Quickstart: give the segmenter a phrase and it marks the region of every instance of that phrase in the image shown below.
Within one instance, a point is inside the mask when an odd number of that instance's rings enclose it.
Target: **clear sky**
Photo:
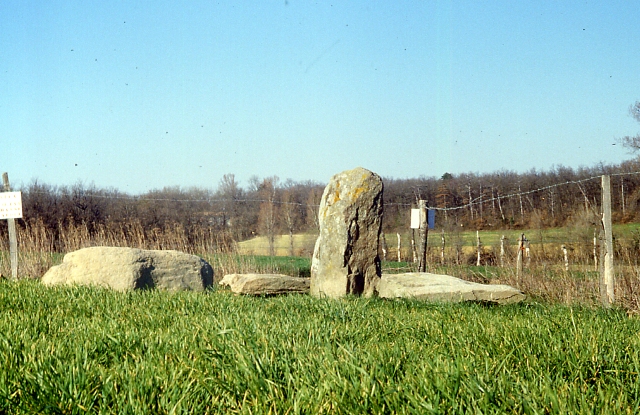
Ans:
[[[640,127],[628,114],[628,107],[640,98],[640,7],[636,1],[316,1],[45,1],[3,0],[0,4],[0,171],[7,171],[16,187],[35,180],[54,185],[69,185],[79,182],[135,194],[168,186],[215,188],[224,174],[233,172],[244,187],[252,175],[325,182],[334,174],[360,165],[386,177],[403,178],[472,172],[547,170],[554,165],[576,167],[618,162],[632,157],[615,142],[617,137],[639,133]]]

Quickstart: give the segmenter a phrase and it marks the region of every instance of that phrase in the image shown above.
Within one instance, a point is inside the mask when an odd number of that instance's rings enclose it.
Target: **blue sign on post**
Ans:
[[[427,220],[429,229],[435,229],[435,210],[428,210]]]

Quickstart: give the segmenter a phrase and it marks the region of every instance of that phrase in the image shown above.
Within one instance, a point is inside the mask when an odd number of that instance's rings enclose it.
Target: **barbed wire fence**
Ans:
[[[597,290],[593,275],[598,273],[600,248],[603,244],[598,232],[601,219],[599,191],[586,183],[602,179],[602,174],[575,180],[567,180],[522,191],[513,191],[503,195],[486,193],[474,198],[456,199],[467,201],[454,206],[427,206],[435,212],[453,212],[472,208],[494,202],[500,203],[520,199],[532,194],[551,191],[568,186],[577,186],[584,197],[588,220],[562,229],[545,228],[507,229],[497,227],[484,230],[464,228],[455,223],[440,224],[438,231],[429,232],[427,265],[433,272],[438,266],[473,265],[492,265],[499,269],[512,269],[521,254],[526,269],[553,269],[559,272],[579,272],[586,276],[590,292]],[[188,193],[179,193],[174,197],[146,195],[134,196],[115,193],[88,191],[81,189],[76,193],[72,191],[58,192],[53,195],[68,197],[125,200],[136,202],[162,203],[165,208],[173,203],[202,203],[202,210],[215,211],[212,207],[219,204],[224,206],[230,203],[261,204],[266,203],[281,206],[290,206],[318,211],[320,205],[307,197],[306,202],[257,197],[221,197],[211,192],[204,197],[186,197]],[[415,237],[407,221],[406,228],[399,229],[396,235],[383,235],[380,249],[385,251],[387,263],[397,262],[410,269],[415,268]],[[614,235],[616,255],[624,263],[625,271],[638,269],[640,253],[640,226],[629,225],[624,232]],[[249,247],[244,250],[242,244],[240,253],[264,255],[270,248],[265,237],[246,241]],[[415,202],[386,202],[384,206],[397,208],[398,213],[407,208],[407,220],[409,215],[409,210],[419,204],[418,196],[424,193],[424,188],[414,192]],[[305,244],[304,249],[296,249],[300,256],[311,256],[315,239],[314,235],[306,235],[306,239],[296,239],[296,244]],[[609,177],[634,177],[640,175],[640,171],[610,173]],[[575,210],[579,195],[573,188],[571,209]],[[279,247],[276,251],[276,255],[287,255],[287,249]],[[51,191],[41,191],[29,190],[34,194],[52,195]],[[287,235],[280,235],[280,242],[287,241]],[[535,209],[532,202],[530,211]],[[320,198],[316,193],[315,200]]]
[[[319,207],[319,204],[312,204],[300,202],[293,202],[254,198],[221,199],[221,198],[168,198],[141,196],[123,195],[107,195],[98,193],[82,192],[82,196],[109,199],[115,199],[141,201],[187,202],[196,203],[229,203],[229,201],[248,203],[262,203],[271,202],[282,205],[293,205]],[[495,196],[492,198],[479,200],[479,197],[466,204],[452,207],[429,207],[429,209],[440,211],[453,211],[467,208],[470,206],[500,200],[504,200],[536,193],[573,184],[579,185],[583,183],[595,180],[600,180],[603,175],[598,175],[578,180],[570,180],[541,187],[535,189],[510,193],[505,195]],[[629,176],[635,176],[640,175],[640,171],[636,172],[612,173],[607,175],[612,177]],[[392,205],[408,207],[416,205],[413,203],[385,203],[385,205]],[[48,192],[38,191],[32,191],[36,194],[49,194]]]
[[[77,196],[89,198],[123,200],[146,202],[189,203],[202,203],[209,206],[218,205],[226,205],[230,203],[257,204],[269,203],[280,206],[292,206],[308,209],[318,209],[320,205],[315,203],[250,197],[246,198],[224,198],[216,197],[194,198],[168,197],[137,196],[99,193],[83,191]],[[490,197],[481,196],[471,199],[466,203],[448,207],[428,206],[428,209],[438,212],[453,212],[476,207],[480,205],[496,202],[500,203],[512,199],[560,188],[571,185],[577,185],[584,194],[581,186],[585,183],[601,179],[602,175],[598,175],[576,180],[569,180],[523,191],[515,191],[507,194]],[[437,235],[432,232],[429,236],[429,248],[441,247],[442,239],[452,241],[447,248],[456,250],[455,257],[455,262],[460,263],[465,259],[460,257],[468,254],[469,246],[474,246],[474,241],[470,241],[461,237],[459,231],[442,231],[446,234]],[[542,230],[538,230],[538,236],[528,235],[528,241],[536,240],[535,242],[544,244],[544,238],[548,244],[563,244],[571,251],[576,251],[578,246],[587,244],[584,231],[572,230],[573,234],[563,236],[566,240],[562,241],[551,232],[544,236]],[[402,239],[400,244],[385,243],[388,247],[387,251],[389,257],[412,260],[413,255],[411,248],[413,242],[405,239],[412,237],[406,234],[410,232],[408,222],[406,232],[398,237]],[[498,242],[494,236],[495,231],[481,232],[481,237],[487,241],[483,246],[485,250],[490,247],[496,248]],[[508,243],[515,244],[514,235],[519,235],[520,231],[516,230],[505,230],[502,234],[507,235],[500,239],[501,244]],[[385,206],[411,209],[417,205],[417,202],[385,202]],[[612,177],[631,176],[640,176],[640,171],[633,172],[621,172],[608,174]],[[262,244],[258,243],[253,244],[253,250],[257,252],[268,249],[266,242]],[[32,191],[36,194],[50,194],[42,191]],[[586,204],[591,205],[592,201],[585,197]],[[489,234],[493,237],[486,239],[485,233]],[[595,214],[595,206],[590,206]],[[444,254],[440,252],[441,261]]]

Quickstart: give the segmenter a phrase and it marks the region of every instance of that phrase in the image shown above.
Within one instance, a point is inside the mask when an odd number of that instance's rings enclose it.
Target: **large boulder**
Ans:
[[[390,274],[384,274],[378,286],[378,290],[380,298],[410,298],[429,301],[456,302],[468,301],[491,302],[500,304],[515,303],[525,299],[525,295],[517,289],[507,285],[489,285],[470,282],[446,275],[414,272],[416,273]]]
[[[324,190],[319,210],[319,221],[320,233],[316,243],[312,260],[310,292],[312,296],[337,298],[350,294],[369,296],[375,295],[381,272],[380,259],[378,255],[378,249],[383,210],[383,183],[380,176],[363,168],[357,168],[334,175]]]
[[[66,254],[61,264],[53,267],[47,271],[41,280],[45,285],[65,284],[94,285],[107,287],[120,291],[151,288],[175,291],[186,290],[202,290],[213,284],[213,269],[206,261],[197,256],[171,250],[163,251],[115,247],[90,247]]]
[[[305,294],[309,293],[310,282],[309,278],[301,278],[278,274],[227,274],[217,283],[221,286],[225,286],[229,287],[231,291],[237,294],[256,295],[275,295],[296,293]]]

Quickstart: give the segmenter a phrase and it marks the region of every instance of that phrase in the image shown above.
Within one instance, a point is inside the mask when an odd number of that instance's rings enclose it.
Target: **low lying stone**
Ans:
[[[457,302],[470,301],[491,302],[501,304],[516,303],[525,299],[525,295],[517,289],[507,285],[489,285],[470,282],[446,275],[414,272],[416,273],[392,274],[384,274],[378,286],[378,293],[381,298],[410,298],[429,301]]]
[[[222,286],[228,286],[232,292],[237,294],[256,295],[277,295],[294,293],[309,294],[310,283],[310,279],[306,278],[293,277],[279,274],[227,274],[217,283]]]
[[[191,290],[200,291],[213,284],[213,269],[206,261],[197,256],[171,250],[162,251],[158,250],[145,250],[122,247],[90,247],[66,254],[61,264],[50,268],[40,281],[47,285],[66,284],[93,285],[107,287],[120,291],[153,288],[174,291]]]

